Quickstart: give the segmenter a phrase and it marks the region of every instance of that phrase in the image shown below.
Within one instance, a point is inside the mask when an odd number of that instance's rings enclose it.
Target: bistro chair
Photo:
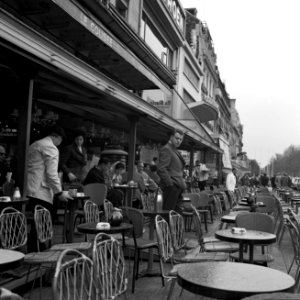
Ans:
[[[104,211],[104,218],[105,222],[109,222],[112,216],[112,215],[114,208],[113,204],[108,200],[106,199],[105,198],[103,203]]]
[[[201,217],[197,209],[192,205],[191,206],[193,210],[193,218],[194,224],[198,238],[198,242],[200,246],[200,251],[203,252],[220,252],[231,253],[239,250],[239,246],[237,244],[228,242],[221,241],[217,239],[214,237],[208,237],[204,238],[203,235],[201,224]]]
[[[21,248],[25,246],[27,242],[27,223],[26,216],[21,212],[12,207],[6,207],[1,211],[0,218],[0,242],[1,248],[8,249],[12,250]]]
[[[154,249],[158,249],[158,245],[157,241],[153,241],[148,239],[143,238],[144,228],[144,217],[143,213],[139,210],[134,208],[128,207],[123,207],[123,212],[125,216],[128,220],[133,226],[133,232],[129,236],[129,238],[125,240],[125,247],[130,249],[134,249],[134,263],[132,275],[132,293],[134,293],[135,287],[135,282],[138,278],[139,270],[140,252],[144,250]]]
[[[199,250],[189,252],[183,255],[182,254],[176,255],[173,245],[171,233],[170,228],[166,220],[159,215],[155,217],[156,232],[159,249],[160,264],[162,273],[162,278],[167,280],[171,280],[171,284],[168,295],[167,299],[171,299],[172,293],[176,282],[177,274],[178,267],[180,267],[181,263],[189,263],[209,261],[226,261],[228,258],[227,254],[223,253],[199,253]],[[166,270],[169,269],[169,271]]]
[[[103,209],[104,198],[105,199],[106,199],[107,193],[107,186],[103,183],[92,183],[83,186],[83,190],[84,194],[90,197],[89,200],[93,202],[98,206],[99,212]],[[77,219],[79,218],[82,220],[84,217],[84,210],[82,209],[78,209],[74,212],[76,216],[74,220],[74,224],[77,224]],[[100,215],[101,217],[101,212]]]
[[[265,214],[261,213],[257,213],[251,212],[253,213],[246,213],[237,215],[236,220],[236,226],[245,228],[247,230],[254,230],[266,232],[270,233],[274,233],[275,228],[274,219],[272,216]],[[260,254],[254,248],[254,254],[253,259],[254,263],[262,264],[268,266],[268,263],[273,261],[274,257],[270,254],[268,252],[269,247],[266,247],[267,251],[265,254],[265,246],[261,244],[262,250]],[[230,254],[230,259],[237,261],[239,260],[239,253],[238,252]],[[249,262],[249,252],[247,252],[243,260],[245,262]]]
[[[124,257],[121,244],[117,240],[111,236],[104,233],[100,233],[95,236],[93,244],[93,249],[92,254],[94,266],[94,280],[96,288],[96,299],[113,299],[118,296],[126,293],[127,287],[127,283],[125,263]]]
[[[188,239],[184,237],[184,231],[185,233],[184,224],[184,219],[182,215],[173,210],[172,210],[170,211],[169,212],[169,223],[171,235],[172,237],[173,247],[175,251],[186,250],[192,249],[198,246],[199,246],[197,240],[193,239]]]
[[[40,205],[35,205],[34,218],[37,235],[37,248],[40,252],[40,245],[43,244],[47,247],[52,251],[62,251],[69,248],[76,249],[76,250],[88,252],[91,248],[92,244],[89,242],[70,243],[60,244],[56,244],[51,246],[53,236],[53,232],[52,219],[50,211],[44,207]]]
[[[94,277],[93,272],[94,272],[92,260],[86,256],[82,253],[74,249],[65,249],[60,255],[56,265],[56,267],[52,285],[54,300],[63,300],[67,299],[78,300],[91,300],[96,299],[95,294]]]

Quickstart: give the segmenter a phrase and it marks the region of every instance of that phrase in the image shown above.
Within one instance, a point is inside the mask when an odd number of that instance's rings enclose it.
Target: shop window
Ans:
[[[173,54],[172,50],[170,49],[163,38],[153,24],[145,14],[143,14],[143,18],[142,18],[140,35],[152,50],[167,67],[171,67],[172,58]]]
[[[184,88],[183,93],[183,99],[186,104],[191,103],[197,102],[196,101]]]

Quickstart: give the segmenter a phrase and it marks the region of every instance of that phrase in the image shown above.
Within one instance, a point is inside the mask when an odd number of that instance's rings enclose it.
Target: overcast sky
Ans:
[[[230,97],[237,99],[236,104],[244,130],[243,140],[244,146],[243,151],[246,151],[250,159],[256,159],[262,167],[268,163],[271,157],[277,153],[281,153],[291,145],[300,145],[300,82],[300,19],[299,15],[300,9],[300,0],[180,0],[181,4],[186,8],[196,7],[198,12],[197,18],[206,22],[213,40],[221,79],[225,84]]]

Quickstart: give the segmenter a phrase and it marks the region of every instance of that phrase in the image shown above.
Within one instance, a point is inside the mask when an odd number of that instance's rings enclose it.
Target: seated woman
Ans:
[[[125,166],[122,162],[118,161],[113,165],[111,169],[112,173],[112,183],[115,184],[122,184],[123,182],[123,178],[122,174],[126,173],[125,172]]]

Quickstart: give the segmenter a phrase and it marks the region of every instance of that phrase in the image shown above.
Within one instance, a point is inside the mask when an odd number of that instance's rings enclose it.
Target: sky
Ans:
[[[300,75],[300,19],[299,15],[300,7],[300,0],[179,0],[184,8],[197,8],[197,16],[201,21],[205,21],[209,29],[214,45],[220,76],[225,85],[230,98],[236,99],[236,107],[244,128],[243,141],[243,151],[246,151],[249,159],[256,159],[262,168],[277,154],[281,154],[291,145],[300,146],[300,140]]]

